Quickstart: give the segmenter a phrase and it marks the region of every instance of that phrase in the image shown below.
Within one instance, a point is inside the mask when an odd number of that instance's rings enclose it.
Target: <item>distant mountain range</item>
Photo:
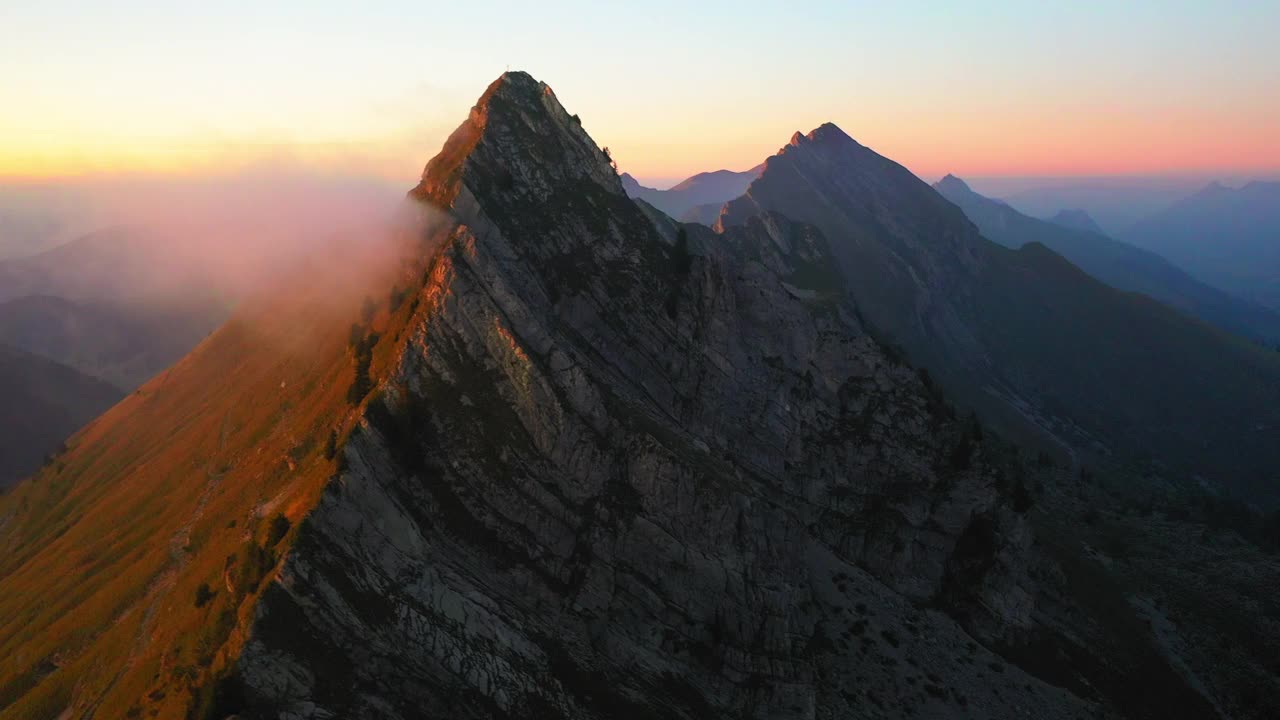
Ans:
[[[181,307],[185,305],[202,306],[211,302],[228,302],[238,288],[225,284],[225,277],[200,254],[188,251],[182,243],[153,231],[133,226],[115,226],[93,232],[49,250],[33,255],[0,261],[0,302],[32,295],[50,295],[70,300],[108,301],[120,306],[140,306],[158,303]]]
[[[103,412],[124,395],[120,390],[102,381],[86,376],[70,368],[43,358],[0,345],[0,423],[0,490],[38,470],[46,457],[57,451],[58,446],[76,430]]]
[[[945,197],[961,208],[987,238],[1016,249],[1031,243],[1040,243],[1058,253],[1092,276],[1117,289],[1142,293],[1181,311],[1239,335],[1271,345],[1280,344],[1280,314],[1260,305],[1234,296],[1198,281],[1157,254],[1110,238],[1099,233],[1087,214],[1082,211],[1062,211],[1051,221],[1043,221],[1024,215],[1010,206],[973,192],[965,182],[949,174],[933,186]]]
[[[77,236],[94,227],[94,214],[89,208],[84,193],[60,183],[49,182],[31,183],[7,183],[0,180],[0,260],[30,255],[50,249]]]
[[[1280,182],[1252,182],[1235,190],[1215,183],[1126,229],[1120,236],[1125,241],[1160,254],[1203,281],[1226,291],[1280,311]]]
[[[123,390],[131,390],[179,359],[225,319],[227,310],[221,305],[172,311],[162,305],[151,307],[114,307],[104,302],[74,301],[47,295],[31,295],[0,303],[0,341],[16,348],[66,364],[88,375],[105,380]]]
[[[1003,182],[992,179],[975,180],[972,185],[988,197],[997,197],[1027,215],[1039,218],[1049,218],[1065,208],[1081,209],[1087,212],[1106,234],[1116,236],[1139,220],[1161,211],[1196,190],[1195,181],[1153,178],[1128,180],[1120,179],[1029,179],[1017,183]]]
[[[9,391],[1,394],[8,405],[0,421],[0,462],[0,484],[38,469],[40,459],[57,449],[70,435],[128,393],[188,353],[202,339],[225,320],[230,310],[231,288],[218,285],[220,274],[194,256],[186,256],[161,237],[134,228],[118,227],[96,232],[43,252],[0,261],[0,346],[5,346],[0,382]]]
[[[226,281],[226,277],[197,253],[188,254],[170,239],[135,227],[115,227],[86,235],[69,243],[34,255],[0,261],[0,342],[78,369],[129,391],[182,356],[226,318],[234,299],[244,289]]]
[[[643,186],[626,172],[621,175],[622,186],[629,196],[644,200],[673,218],[693,222],[713,221],[723,203],[742,194],[763,169],[763,164],[742,172],[721,170],[694,175],[667,190],[659,190]]]

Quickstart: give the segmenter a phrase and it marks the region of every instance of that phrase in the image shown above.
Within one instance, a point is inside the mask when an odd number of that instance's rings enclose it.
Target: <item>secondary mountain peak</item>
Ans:
[[[755,178],[764,169],[762,164],[743,172],[739,172],[723,169],[699,173],[689,177],[669,189],[675,192],[691,191],[695,192],[706,187],[721,184],[732,184],[745,177]]]
[[[1102,235],[1106,234],[1102,229],[1085,210],[1077,208],[1075,209],[1063,209],[1048,220],[1052,223],[1064,227]]]
[[[891,234],[912,237],[937,236],[924,227],[934,224],[933,214],[940,213],[964,225],[964,215],[902,166],[859,143],[833,123],[825,123],[806,135],[794,134],[790,143],[766,161],[763,172],[750,186],[745,195],[726,204],[718,221],[720,227],[742,224],[749,217],[771,209],[816,223],[831,238],[834,226],[854,222],[864,228],[879,226]],[[899,218],[887,217],[887,208],[898,201],[912,205],[913,212]],[[856,206],[856,221],[847,211],[835,209],[847,204]],[[966,229],[961,234],[977,236]]]
[[[967,183],[953,174],[949,173],[933,185],[935,188],[944,195],[954,192],[959,193],[971,193],[973,192]]]
[[[620,174],[620,182],[629,195],[634,195],[638,192],[651,189],[644,186],[629,173],[624,172]]]
[[[725,169],[699,173],[689,177],[667,190],[660,190],[643,186],[626,172],[620,178],[623,188],[630,197],[642,200],[664,212],[671,218],[708,225],[714,224],[722,205],[727,201],[740,196],[747,188],[765,169],[762,163],[745,171],[737,172]]]

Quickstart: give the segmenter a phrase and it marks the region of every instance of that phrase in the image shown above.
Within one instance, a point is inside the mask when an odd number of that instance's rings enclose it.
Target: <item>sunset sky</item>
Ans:
[[[410,183],[487,84],[509,66],[547,81],[598,142],[609,147],[624,170],[660,187],[699,170],[750,167],[785,143],[791,133],[833,120],[858,140],[923,175],[1273,174],[1280,169],[1280,2],[973,2],[969,3],[747,2],[546,3],[432,2],[64,2],[0,3],[0,176],[14,178],[146,172],[201,172],[275,160]]]

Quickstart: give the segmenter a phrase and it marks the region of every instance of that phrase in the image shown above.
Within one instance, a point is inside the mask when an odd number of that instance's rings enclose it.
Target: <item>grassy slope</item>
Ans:
[[[416,302],[406,302],[395,318],[387,317],[387,293],[401,273],[388,261],[364,267],[337,251],[271,298],[255,301],[170,370],[151,381],[70,440],[68,451],[39,475],[0,499],[0,718],[55,718],[66,708],[94,709],[98,717],[183,717],[193,695],[235,653],[257,581],[288,548],[291,532],[275,545],[268,536],[277,513],[295,522],[312,506],[335,467],[324,446],[332,428],[344,435],[356,416],[346,398],[354,373],[348,332],[368,291],[380,306],[374,325],[395,338]],[[383,341],[374,351],[373,377],[385,367],[396,343]],[[199,608],[195,601],[201,583],[215,594]]]

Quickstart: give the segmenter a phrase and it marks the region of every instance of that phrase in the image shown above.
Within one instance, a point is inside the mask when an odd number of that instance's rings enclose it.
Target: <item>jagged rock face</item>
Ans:
[[[717,717],[984,716],[1086,717],[1092,707],[1001,662],[928,602],[965,608],[994,634],[1026,627],[1035,611],[1022,568],[1029,540],[1021,517],[1002,503],[1001,480],[977,444],[946,414],[913,370],[889,358],[843,302],[842,277],[826,271],[830,250],[819,228],[765,213],[719,235],[695,226],[683,228],[627,198],[607,159],[543,84],[510,72],[493,85],[427,172],[415,196],[449,209],[456,221],[427,272],[416,327],[345,449],[346,467],[303,524],[277,581],[265,592],[225,710],[249,717],[417,717],[446,712],[460,717]]]
[[[720,230],[737,226],[762,212],[773,211],[817,225],[831,241],[833,253],[850,282],[850,290],[859,309],[880,334],[907,348],[913,360],[942,377],[965,378],[948,384],[968,404],[978,393],[967,393],[972,375],[986,373],[986,350],[966,315],[972,279],[979,276],[991,261],[985,242],[961,212],[904,168],[854,141],[835,125],[825,124],[806,135],[796,132],[789,143],[767,160],[763,171],[743,196],[725,204],[716,226]]]

